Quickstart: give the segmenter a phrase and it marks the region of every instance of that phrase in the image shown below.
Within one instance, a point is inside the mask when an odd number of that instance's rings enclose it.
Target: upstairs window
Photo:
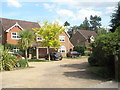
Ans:
[[[65,40],[65,36],[59,36],[60,42],[64,42]]]
[[[12,32],[11,34],[11,38],[14,39],[20,39],[20,37],[17,32]]]
[[[80,40],[77,40],[78,45],[80,42]]]
[[[42,38],[41,37],[37,37],[37,41],[42,41]]]

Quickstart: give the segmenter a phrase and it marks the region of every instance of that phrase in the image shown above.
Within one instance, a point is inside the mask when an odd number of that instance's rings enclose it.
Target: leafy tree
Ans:
[[[71,24],[66,21],[64,24],[64,26],[71,26],[69,25]]]
[[[80,45],[76,45],[78,46],[75,46],[73,50],[74,50],[80,53],[82,56],[85,55],[85,47]]]
[[[59,35],[66,29],[61,26],[59,26],[58,22],[52,23],[47,22],[49,21],[45,21],[43,26],[40,28],[35,28],[33,29],[38,35],[39,36],[45,39],[44,40],[44,41],[41,42],[42,46],[46,46],[47,48],[48,55],[49,57],[49,62],[50,60],[50,55],[49,51],[50,47],[53,47],[58,48],[60,46]]]
[[[74,31],[78,30],[79,28],[80,27],[76,25],[74,26],[69,28],[68,31],[67,31],[70,36],[71,39],[72,36]]]
[[[101,22],[101,17],[96,15],[94,16],[91,15],[90,18],[91,29],[97,33],[99,28],[100,28],[101,25],[100,20]]]
[[[27,55],[29,54],[27,54],[27,50],[31,45],[32,47],[32,45],[35,40],[35,33],[34,35],[33,31],[29,30],[22,30],[24,31],[20,31],[19,34],[19,35],[21,39],[20,39],[18,44],[21,49],[24,50],[25,50],[25,58],[27,63],[27,67],[29,67]]]
[[[113,13],[111,17],[112,17],[111,22],[113,24],[109,25],[113,28],[109,31],[114,32],[115,32],[116,29],[119,25],[120,27],[120,0],[118,3],[117,9],[116,7],[115,13]]]
[[[88,20],[86,16],[85,19],[81,25],[80,24],[79,29],[88,30],[90,30],[90,25]]]
[[[120,40],[119,36],[120,32],[119,33],[120,27],[118,28],[117,28],[116,32],[112,33],[104,34],[106,35],[101,35],[96,38],[95,42],[94,42],[91,44],[92,48],[92,56],[90,56],[90,58],[88,60],[91,65],[96,65],[100,66],[105,67],[112,73],[110,74],[114,74],[115,70],[115,65],[114,67],[115,60],[114,55],[119,54],[120,52],[120,50],[117,49],[119,48],[118,44]]]
[[[104,28],[100,28],[99,30],[98,28],[98,33],[99,37],[101,35],[107,34],[107,32]]]

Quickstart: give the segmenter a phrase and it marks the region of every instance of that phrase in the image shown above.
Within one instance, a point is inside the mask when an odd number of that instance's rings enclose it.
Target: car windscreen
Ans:
[[[78,54],[78,52],[74,51],[72,52],[70,53],[72,54]]]

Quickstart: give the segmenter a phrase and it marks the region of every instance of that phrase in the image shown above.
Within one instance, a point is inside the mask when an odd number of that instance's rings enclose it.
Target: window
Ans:
[[[42,41],[42,38],[41,37],[37,37],[37,41]]]
[[[14,39],[20,39],[20,37],[17,32],[12,32],[11,34],[11,38]]]
[[[60,48],[60,52],[63,53],[67,52],[66,51],[66,47],[65,46],[61,46]]]
[[[18,52],[20,50],[18,48],[14,48],[13,51],[14,52]]]
[[[65,36],[59,36],[60,41],[63,42],[65,41]]]
[[[77,43],[80,43],[80,40],[77,40]]]

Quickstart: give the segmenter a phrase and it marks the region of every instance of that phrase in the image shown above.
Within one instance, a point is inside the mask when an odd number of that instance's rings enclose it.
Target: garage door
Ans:
[[[39,58],[44,58],[47,54],[47,48],[39,48],[38,51]],[[56,52],[58,51],[52,48],[48,49],[51,51],[49,52]]]
[[[39,58],[44,58],[47,54],[47,48],[39,48],[38,51],[39,52],[38,55],[39,53]]]

